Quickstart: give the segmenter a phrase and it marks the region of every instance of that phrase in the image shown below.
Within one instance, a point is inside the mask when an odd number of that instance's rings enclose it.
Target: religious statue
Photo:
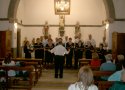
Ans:
[[[59,17],[60,21],[59,22],[59,26],[62,28],[64,28],[65,22],[65,16],[64,15],[60,15]]]
[[[49,28],[48,22],[46,21],[44,26],[43,27],[43,32],[44,36],[48,36],[48,32]]]
[[[79,22],[77,22],[75,26],[75,37],[77,37],[81,38],[81,34]]]
[[[59,33],[61,37],[63,37],[65,32],[64,30],[65,20],[65,16],[64,15],[60,15],[59,18],[60,22],[59,20]]]

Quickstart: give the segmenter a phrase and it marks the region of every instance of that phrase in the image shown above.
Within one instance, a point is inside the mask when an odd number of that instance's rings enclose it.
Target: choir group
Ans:
[[[93,52],[97,52],[99,54],[99,58],[104,60],[104,55],[106,51],[107,45],[106,41],[105,43],[105,38],[104,38],[102,43],[100,44],[98,49],[97,49],[95,40],[93,39],[91,34],[89,35],[88,36],[89,39],[85,42],[84,42],[80,39],[77,37],[75,37],[75,42],[72,41],[72,38],[68,38],[68,36],[65,37],[65,40],[61,41],[63,42],[63,46],[68,50],[70,49],[70,52],[67,54],[65,56],[66,67],[69,68],[71,68],[73,66],[75,67],[73,68],[78,68],[78,63],[79,59],[85,57],[83,58],[90,59],[92,58],[92,54]],[[49,51],[54,48],[54,47],[58,45],[59,38],[55,38],[55,43],[52,39],[50,34],[48,37],[44,37],[42,36],[39,38],[33,38],[31,44],[25,36],[25,39],[23,43],[23,50],[25,54],[25,58],[31,58],[33,57],[37,59],[43,59],[45,62],[45,64],[52,64],[53,62],[53,60],[54,54]],[[73,64],[74,61],[74,65]]]

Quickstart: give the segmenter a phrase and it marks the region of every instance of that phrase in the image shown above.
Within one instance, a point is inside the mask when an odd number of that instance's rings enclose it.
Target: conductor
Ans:
[[[58,78],[59,75],[59,78],[63,78],[63,74],[64,60],[64,55],[69,53],[66,49],[62,44],[62,38],[59,38],[59,42],[57,46],[54,47],[51,51],[51,53],[54,53],[55,57],[54,58],[55,62],[54,60],[55,66],[55,78]],[[58,73],[59,73],[59,74],[58,75]]]

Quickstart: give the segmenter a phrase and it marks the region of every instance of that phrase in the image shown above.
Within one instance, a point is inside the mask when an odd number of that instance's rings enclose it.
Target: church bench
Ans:
[[[93,75],[98,77],[103,76],[109,76],[115,72],[113,71],[93,71]]]
[[[115,72],[113,71],[93,71],[94,81],[98,86],[98,82],[101,81],[105,81],[100,78],[102,77],[107,77],[113,74]]]
[[[99,71],[100,70],[100,66],[89,66],[92,70],[93,71]]]
[[[114,82],[112,81],[98,81],[98,89],[101,90],[107,90],[112,86]]]
[[[39,78],[40,74],[38,66],[37,68],[38,62],[24,62],[25,66],[34,66],[34,68],[33,72],[35,72],[35,79],[33,79],[34,83],[34,86],[38,81],[38,80],[40,77]],[[2,65],[2,61],[0,61],[0,65]]]
[[[13,61],[17,62],[18,61],[31,62],[37,62],[38,64],[37,63],[37,68],[39,71],[40,72],[39,77],[42,75],[42,67],[43,69],[42,65],[43,61],[42,59],[28,58],[12,58]],[[0,58],[0,61],[3,61],[4,59],[5,58]]]
[[[42,59],[28,58],[13,58],[14,61],[19,61],[32,62],[37,62],[39,64],[35,65],[35,67],[39,73],[38,76],[39,74],[39,78],[42,74],[42,67],[43,69],[42,65],[43,61]]]
[[[5,89],[9,90],[7,89],[24,89],[31,90],[33,83],[33,75],[34,77],[33,73],[32,73],[34,68],[31,66],[20,67],[14,66],[0,66],[0,70],[1,69],[5,71],[5,75],[4,78],[6,79],[5,86],[6,84]],[[23,84],[17,85],[13,84],[13,80],[18,79],[20,78],[15,76],[10,77],[12,76],[8,76],[8,72],[9,70],[22,71],[24,70],[29,72],[28,80],[27,83],[28,81],[28,86],[22,85]],[[22,78],[24,77],[19,77]]]
[[[83,58],[84,59],[79,59],[79,66],[81,67],[85,65],[89,65],[91,61],[91,59],[87,59]]]

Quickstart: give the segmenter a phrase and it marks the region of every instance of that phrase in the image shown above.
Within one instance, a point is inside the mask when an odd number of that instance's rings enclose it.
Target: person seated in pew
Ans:
[[[90,63],[90,67],[91,66],[99,67],[101,64],[101,60],[99,60],[99,58],[98,53],[94,52],[93,54],[92,52],[92,59]]]
[[[108,55],[105,55],[106,62],[101,64],[100,69],[100,71],[115,71],[116,70],[116,66],[112,61],[112,55],[110,54],[106,54]],[[107,80],[109,78],[107,77],[101,77],[102,80]]]
[[[124,69],[125,71],[125,60],[123,60],[122,63],[122,69],[118,71],[117,71],[111,75],[108,79],[108,81],[120,81],[121,79],[121,74]]]
[[[2,61],[2,65],[5,66],[15,66],[15,62],[12,60],[12,56],[11,53],[7,53],[7,55],[5,57],[4,61]],[[17,73],[13,70],[9,70],[8,72],[8,76],[15,76],[16,74]]]
[[[78,75],[78,81],[76,83],[72,84],[68,87],[68,90],[98,90],[98,87],[95,85],[93,83],[94,79],[93,81],[93,73],[90,67],[88,66],[84,66],[80,68]]]
[[[28,75],[29,77],[29,72],[25,70],[21,71],[16,71],[16,76],[19,77],[23,77],[23,80],[27,80]],[[18,61],[17,63],[16,61],[16,66],[23,67],[25,67],[25,62],[21,61],[23,62]],[[17,80],[18,80],[18,79],[17,78]],[[16,80],[15,81],[16,83]]]
[[[113,84],[112,87],[111,86],[109,90],[124,90],[125,88],[125,70],[123,70],[121,74],[121,81],[119,83],[118,81]]]
[[[115,60],[116,68],[116,70],[121,70],[122,68],[122,62],[124,59],[124,55],[120,54],[121,55],[117,55],[117,60]]]
[[[2,62],[2,65],[5,66],[15,66],[15,62],[12,60],[12,56],[10,52],[6,54],[5,58]],[[15,76],[16,74],[17,73],[13,70],[9,70],[8,72],[8,76]],[[0,82],[6,82],[6,80],[3,76],[0,80]],[[4,72],[2,69],[1,72]]]

